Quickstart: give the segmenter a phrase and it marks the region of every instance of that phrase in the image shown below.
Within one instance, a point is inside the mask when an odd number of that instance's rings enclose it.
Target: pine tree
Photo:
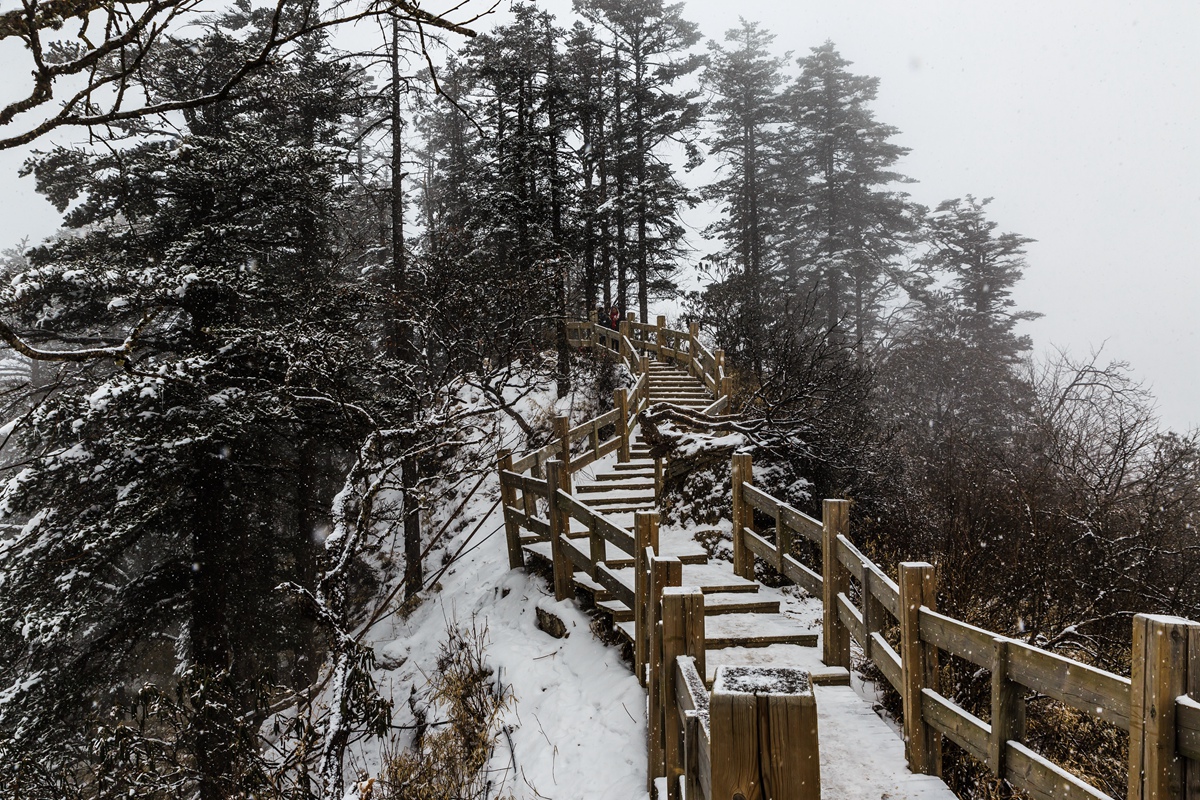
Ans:
[[[828,328],[845,330],[860,350],[867,345],[881,307],[896,283],[889,279],[906,233],[913,229],[904,194],[891,187],[906,180],[894,167],[907,150],[892,141],[899,131],[876,120],[870,106],[876,97],[879,80],[849,73],[850,65],[829,41],[799,61],[800,73],[784,92],[785,125],[782,132],[780,166],[786,220],[781,243],[788,279],[802,295],[814,290],[821,296]]]
[[[677,251],[684,233],[678,220],[679,210],[692,199],[664,158],[664,147],[669,143],[684,144],[693,160],[699,156],[692,141],[701,111],[697,93],[673,90],[676,82],[700,68],[703,58],[688,51],[701,39],[696,26],[682,17],[682,4],[665,4],[659,0],[575,0],[575,10],[609,33],[615,84],[613,102],[614,117],[607,154],[613,159],[616,187],[617,259],[623,256],[626,214],[635,228],[631,254],[640,320],[647,321],[650,295],[672,292]],[[618,262],[618,302],[624,304],[620,267]]]
[[[340,115],[345,71],[324,63],[319,40],[290,60],[276,62],[228,102],[189,113],[183,134],[170,135],[141,123],[127,128],[131,142],[122,148],[52,151],[30,165],[42,190],[63,209],[76,198],[65,222],[79,232],[31,251],[30,266],[5,287],[4,306],[27,327],[52,330],[56,336],[109,341],[137,331],[137,349],[115,364],[101,361],[68,370],[31,416],[21,438],[28,465],[4,487],[3,509],[25,525],[0,551],[0,627],[21,632],[4,657],[4,673],[15,689],[0,711],[0,761],[26,761],[37,752],[48,766],[79,769],[68,759],[86,752],[90,709],[104,710],[147,676],[170,684],[173,673],[229,689],[193,706],[197,735],[186,742],[200,798],[226,797],[236,783],[242,743],[227,739],[262,717],[255,683],[312,683],[313,628],[274,589],[283,580],[311,585],[318,555],[314,538],[338,477],[336,462],[370,422],[341,398],[369,396],[370,335],[355,314],[354,291],[339,272],[332,230],[336,167],[330,137]],[[200,41],[173,41],[145,72],[150,93],[168,92],[175,81],[209,80],[236,46],[253,47],[255,19],[238,14],[217,21]],[[227,31],[250,23],[252,35],[239,46]],[[275,93],[281,86],[291,94],[286,108]]]
[[[725,175],[704,189],[705,198],[720,202],[724,215],[705,232],[718,237],[726,246],[716,257],[735,263],[740,270],[713,289],[736,299],[738,310],[732,318],[722,314],[717,335],[728,355],[761,369],[766,315],[764,300],[775,277],[777,261],[770,232],[778,228],[777,190],[773,189],[771,163],[778,150],[778,124],[782,116],[778,100],[784,59],[772,56],[768,50],[774,38],[757,24],[741,20],[741,27],[729,30],[724,37],[733,47],[727,50],[710,42],[711,59],[703,78],[713,97],[709,110],[714,118],[715,131],[706,141],[712,153],[722,160]]]

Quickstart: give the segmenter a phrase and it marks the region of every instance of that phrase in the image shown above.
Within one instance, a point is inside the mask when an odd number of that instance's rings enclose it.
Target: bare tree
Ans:
[[[193,108],[226,99],[244,78],[301,38],[318,30],[375,17],[394,15],[407,24],[424,52],[428,28],[474,37],[468,25],[483,14],[466,13],[470,18],[458,23],[406,0],[368,0],[360,5],[338,0],[323,12],[315,0],[274,0],[267,34],[217,86],[202,86],[186,97],[158,98],[139,87],[135,79],[160,43],[190,25],[202,23],[210,5],[201,0],[22,0],[21,7],[0,14],[0,55],[28,66],[27,78],[19,84],[20,66],[8,71],[11,90],[0,109],[0,151],[30,143],[59,128],[95,128],[152,115]]]

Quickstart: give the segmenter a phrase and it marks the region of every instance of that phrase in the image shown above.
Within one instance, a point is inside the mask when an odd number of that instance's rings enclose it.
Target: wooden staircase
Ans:
[[[846,669],[824,667],[816,650],[818,631],[781,612],[780,599],[766,595],[760,583],[735,575],[727,562],[710,563],[706,552],[687,531],[662,531],[657,555],[678,558],[682,565],[682,586],[698,586],[705,595],[705,651],[709,654],[706,680],[711,683],[718,665],[742,666],[800,664],[812,667],[814,682],[825,684],[846,684],[850,678]],[[657,510],[660,468],[650,456],[650,447],[635,428],[630,441],[630,461],[596,464],[590,474],[582,472],[575,476],[573,491],[581,502],[627,530],[633,530],[635,512]],[[669,403],[694,411],[703,411],[714,402],[705,384],[674,364],[650,362],[648,379],[649,404]],[[574,586],[591,595],[596,607],[610,619],[613,628],[633,645],[635,638],[634,610],[582,571],[573,572]],[[633,557],[607,541],[605,569],[633,593],[635,581]],[[544,560],[552,559],[549,544],[539,541],[525,546],[529,554]],[[568,539],[586,539],[589,531],[572,527]]]

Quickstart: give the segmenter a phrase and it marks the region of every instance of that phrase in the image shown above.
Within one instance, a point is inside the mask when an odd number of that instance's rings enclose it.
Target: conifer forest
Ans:
[[[1200,621],[1200,432],[1167,430],[1130,365],[1095,354],[1036,352],[1021,325],[1041,315],[1013,300],[1033,240],[994,221],[989,197],[962,195],[925,208],[909,197],[898,130],[876,115],[880,79],[860,73],[834,43],[744,20],[732,30],[700,30],[685,5],[653,0],[578,0],[558,18],[536,3],[465,3],[444,13],[415,2],[292,0],[25,0],[0,7],[0,43],[19,58],[0,108],[0,149],[30,148],[21,175],[62,214],[57,234],[0,245],[0,797],[25,800],[112,798],[377,798],[608,797],[532,775],[554,748],[500,654],[511,640],[481,605],[452,595],[470,559],[504,551],[496,472],[501,448],[520,454],[551,442],[557,414],[577,422],[610,410],[613,391],[634,381],[623,365],[572,345],[567,323],[615,318],[698,329],[733,377],[732,400],[712,430],[736,430],[755,463],[755,484],[818,518],[823,498],[851,499],[854,542],[879,565],[926,560],[937,567],[939,612],[1117,674],[1130,674],[1132,614],[1168,614]],[[1126,737],[1055,706],[1029,725],[1029,740],[1071,738],[1070,766],[1114,797],[1125,797]],[[943,778],[961,799],[1026,797],[950,746]],[[950,664],[941,692],[965,707],[987,707],[989,675]],[[727,518],[729,498],[686,481],[664,485],[676,508]],[[673,458],[727,483],[730,464],[679,451]],[[495,602],[545,584],[523,576],[498,585]],[[696,208],[711,208],[702,229],[688,228]],[[877,713],[900,713],[887,688]]]

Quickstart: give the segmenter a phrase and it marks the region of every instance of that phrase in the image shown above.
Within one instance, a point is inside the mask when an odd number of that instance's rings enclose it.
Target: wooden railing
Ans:
[[[648,602],[642,616],[650,634],[647,657],[648,721],[648,789],[658,778],[665,778],[667,800],[722,800],[739,797],[762,797],[795,800],[821,800],[816,704],[810,674],[799,669],[718,666],[711,692],[705,684],[705,600],[700,587],[679,587],[682,570],[679,559],[658,557],[648,546],[638,564],[645,567]]]
[[[615,331],[598,323],[594,311],[589,322],[567,322],[568,341],[575,347],[601,348],[618,355],[631,364],[638,363],[638,355],[652,354],[661,361],[678,365],[700,380],[716,399],[704,412],[708,414],[717,414],[728,408],[732,392],[732,381],[725,368],[723,350],[709,351],[700,340],[699,325],[691,323],[687,332],[667,328],[665,316],[659,316],[654,325],[636,322],[632,313],[619,323],[619,329]]]
[[[850,667],[850,644],[853,639],[902,699],[907,759],[913,772],[941,774],[941,736],[946,737],[1012,785],[1038,798],[1107,800],[1107,795],[1023,743],[1026,694],[1048,697],[1097,720],[1113,724],[1130,735],[1129,799],[1200,799],[1200,704],[1192,697],[1200,697],[1200,624],[1185,619],[1148,615],[1134,617],[1132,678],[1120,676],[960,621],[936,611],[936,572],[930,563],[900,563],[896,582],[849,541],[849,501],[825,500],[820,522],[753,486],[751,457],[734,455],[732,475],[735,573],[751,577],[756,555],[780,573],[823,601],[823,658],[827,666]],[[937,665],[943,652],[991,672],[990,722],[983,721],[941,693]],[[796,541],[806,541],[819,551],[820,574],[797,559]],[[774,536],[755,527],[755,512],[772,520]]]

